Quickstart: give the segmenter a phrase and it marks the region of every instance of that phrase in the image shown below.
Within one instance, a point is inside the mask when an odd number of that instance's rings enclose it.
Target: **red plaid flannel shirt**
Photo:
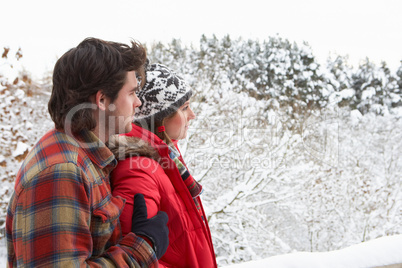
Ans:
[[[14,192],[9,204],[6,221],[6,231],[9,267],[41,267],[52,266],[81,267],[85,266],[98,267],[158,267],[157,259],[151,247],[142,239],[131,233],[122,238],[119,218],[125,202],[122,198],[111,196],[109,180],[109,172],[116,164],[114,157],[107,147],[91,131],[84,131],[79,137],[73,138],[60,131],[52,130],[45,135],[34,147],[24,161],[17,175]]]

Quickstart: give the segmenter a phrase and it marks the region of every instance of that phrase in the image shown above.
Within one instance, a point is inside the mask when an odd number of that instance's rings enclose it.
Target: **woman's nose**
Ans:
[[[189,113],[190,111],[189,118],[191,120],[196,118],[196,116],[194,112],[193,112],[191,108],[189,108]]]

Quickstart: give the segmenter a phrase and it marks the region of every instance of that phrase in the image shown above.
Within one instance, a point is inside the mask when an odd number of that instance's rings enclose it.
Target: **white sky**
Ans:
[[[88,36],[127,43],[132,38],[144,43],[150,43],[155,40],[169,41],[173,38],[179,38],[185,43],[198,43],[202,34],[209,36],[216,34],[218,38],[228,34],[233,38],[239,37],[263,40],[276,35],[300,43],[304,40],[310,44],[316,57],[323,63],[331,51],[343,55],[349,55],[351,63],[355,64],[367,56],[377,64],[384,59],[394,71],[401,65],[402,55],[402,0],[338,0],[334,1],[320,0],[205,0],[201,1],[183,0],[57,0],[0,0],[1,15],[0,20],[0,52],[4,46],[9,46],[14,51],[21,47],[24,55],[22,65],[35,76],[41,76],[45,70],[52,70],[56,59],[70,48],[75,46]]]

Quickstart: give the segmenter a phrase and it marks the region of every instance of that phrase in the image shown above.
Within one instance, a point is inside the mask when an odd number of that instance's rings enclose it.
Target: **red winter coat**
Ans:
[[[132,219],[134,195],[140,193],[144,194],[148,212],[148,218],[155,216],[158,211],[165,211],[169,218],[168,224],[169,232],[169,246],[165,254],[159,261],[160,267],[181,267],[202,268],[217,267],[211,236],[208,223],[204,223],[196,207],[188,189],[184,183],[174,162],[170,159],[168,146],[153,133],[133,124],[132,132],[119,137],[112,149],[120,161],[111,174],[112,192],[114,196],[120,196],[126,199],[126,204],[120,217],[123,235],[130,232]],[[200,198],[197,196],[204,219],[206,219]],[[151,156],[156,150],[157,154]],[[180,155],[180,161],[184,162]]]

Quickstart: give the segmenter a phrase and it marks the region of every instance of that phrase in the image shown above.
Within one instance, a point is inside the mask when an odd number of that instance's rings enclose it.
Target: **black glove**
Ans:
[[[154,250],[158,259],[162,257],[166,251],[169,244],[169,240],[168,236],[169,232],[167,225],[168,217],[166,213],[162,211],[159,211],[156,216],[155,216],[147,220],[147,209],[143,194],[136,194],[134,197],[134,204],[131,231],[137,235],[144,236],[150,240],[153,244]]]

